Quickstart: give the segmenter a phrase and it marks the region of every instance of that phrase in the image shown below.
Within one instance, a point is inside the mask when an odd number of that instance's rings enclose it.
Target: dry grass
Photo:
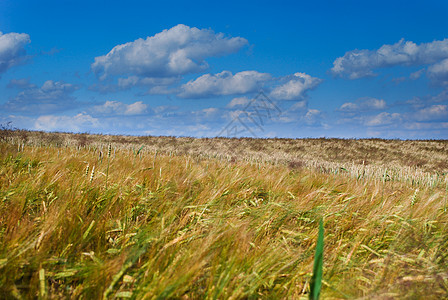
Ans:
[[[448,202],[447,184],[441,179],[435,184],[392,179],[389,175],[347,176],[348,171],[335,172],[308,166],[309,160],[298,156],[307,149],[290,151],[302,162],[292,166],[280,159],[291,145],[311,146],[308,155],[316,154],[314,162],[325,156],[325,163],[363,165],[341,156],[331,161],[332,150],[318,151],[326,145],[332,149],[348,144],[347,157],[355,154],[360,145],[386,149],[378,157],[368,153],[358,154],[371,157],[369,165],[384,169],[402,162],[384,155],[398,149],[392,143],[402,143],[402,157],[412,153],[411,149],[421,149],[412,155],[426,159],[426,164],[420,167],[401,167],[409,178],[415,170],[446,177],[445,170],[434,165],[446,155],[447,141],[317,140],[231,140],[115,137],[86,135],[82,145],[76,142],[77,136],[58,134],[52,141],[36,137],[39,133],[27,133],[26,143],[16,135],[0,143],[0,292],[6,298],[65,297],[89,299],[106,298],[216,298],[293,298],[308,297],[319,218],[324,218],[325,233],[323,298],[420,298],[439,299],[448,296]],[[238,153],[252,144],[263,149]],[[112,152],[108,157],[108,142],[112,142]],[[272,159],[260,159],[265,154]]]
[[[157,151],[167,154],[186,154],[197,156],[218,158],[237,161],[241,160],[289,164],[298,166],[321,163],[323,168],[328,163],[338,163],[344,165],[370,165],[416,169],[424,172],[443,173],[448,173],[448,140],[392,140],[370,139],[287,139],[219,138],[194,138],[156,137],[148,136],[142,137],[60,133],[33,132],[20,130],[13,131],[0,129],[0,138],[16,144],[66,146],[75,147],[106,148],[110,143],[116,148],[138,149],[141,145],[145,145],[145,150],[151,152]]]

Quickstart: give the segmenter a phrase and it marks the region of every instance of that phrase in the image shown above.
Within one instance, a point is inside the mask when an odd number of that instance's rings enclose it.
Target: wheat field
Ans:
[[[354,140],[328,139],[205,139],[162,137],[142,137],[36,132],[7,130],[2,132],[0,146],[0,296],[7,299],[126,299],[305,299],[309,297],[315,247],[321,219],[324,227],[323,275],[321,297],[325,299],[440,299],[448,296],[448,141]]]

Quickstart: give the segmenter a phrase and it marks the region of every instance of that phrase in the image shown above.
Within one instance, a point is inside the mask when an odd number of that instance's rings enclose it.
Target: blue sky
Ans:
[[[200,1],[42,1],[2,0],[0,6],[0,123],[33,130],[83,132],[111,134],[193,136],[199,137],[216,135],[270,137],[335,137],[352,138],[370,137],[416,139],[448,139],[448,1],[289,1],[228,1],[224,2]]]

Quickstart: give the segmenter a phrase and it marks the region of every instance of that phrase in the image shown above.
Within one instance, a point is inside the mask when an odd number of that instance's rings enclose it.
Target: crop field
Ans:
[[[143,137],[34,132],[15,130],[2,130],[0,139],[0,297],[8,299],[168,299],[309,299],[320,220],[324,229],[323,268],[321,299],[439,299],[448,297],[448,140],[409,141],[372,139],[360,140],[328,139],[254,139]]]

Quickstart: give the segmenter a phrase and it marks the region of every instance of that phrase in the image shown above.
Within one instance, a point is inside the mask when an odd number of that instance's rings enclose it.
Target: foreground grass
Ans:
[[[439,298],[448,296],[448,217],[447,190],[440,186],[415,186],[404,183],[364,178],[360,179],[299,168],[292,170],[286,166],[238,161],[234,163],[211,158],[201,159],[186,155],[172,155],[113,149],[111,156],[92,148],[64,148],[40,146],[19,147],[0,142],[0,294],[8,298],[56,298],[67,297],[88,299],[111,298],[181,298],[185,299],[208,298],[300,298],[308,295],[320,218],[324,219],[325,237],[322,298]]]

